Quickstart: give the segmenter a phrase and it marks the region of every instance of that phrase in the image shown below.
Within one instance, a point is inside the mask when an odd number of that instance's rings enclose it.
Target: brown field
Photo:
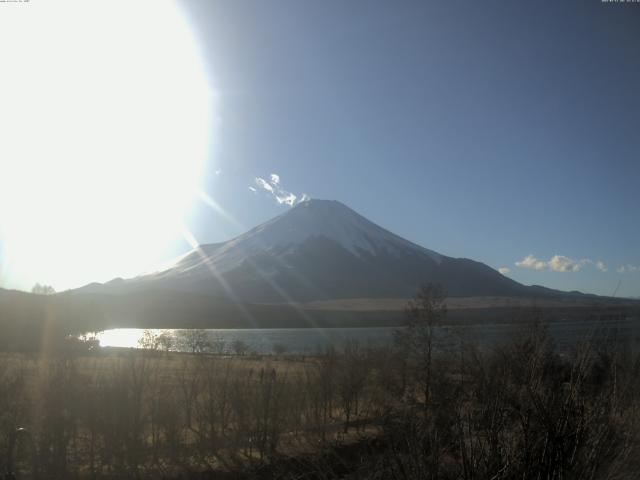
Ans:
[[[613,303],[602,298],[595,299],[591,297],[579,298],[543,298],[484,296],[482,297],[450,297],[446,299],[445,304],[449,310],[468,309],[487,309],[511,307],[521,307],[528,308],[532,307],[543,308],[573,308],[600,306],[607,306]],[[333,300],[315,301],[298,304],[300,308],[307,310],[348,311],[404,311],[407,306],[407,299],[403,298],[353,298]],[[638,302],[632,300],[626,301],[617,299],[613,304],[617,306],[625,306],[638,307]]]
[[[518,478],[633,479],[640,473],[638,438],[640,430],[640,357],[623,343],[605,342],[598,332],[571,352],[558,354],[544,324],[535,318],[509,342],[489,350],[459,339],[444,351],[435,340],[433,328],[447,319],[442,303],[433,300],[428,291],[410,311],[408,328],[399,333],[393,347],[370,349],[353,342],[311,357],[166,353],[155,350],[94,349],[77,341],[30,353],[0,354],[0,472],[12,471],[20,479],[143,479],[162,478],[309,479],[453,479]]]

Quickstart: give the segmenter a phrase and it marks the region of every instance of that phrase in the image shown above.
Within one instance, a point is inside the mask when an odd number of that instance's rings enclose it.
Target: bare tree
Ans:
[[[342,405],[345,418],[344,427],[344,432],[347,433],[351,422],[353,418],[358,416],[361,397],[369,372],[369,365],[364,352],[356,341],[350,341],[345,344],[338,371],[338,392]]]
[[[180,330],[177,334],[179,341],[186,350],[192,353],[203,353],[210,350],[210,341],[206,330],[200,329],[190,329],[188,330]]]
[[[138,341],[138,346],[143,349],[148,350],[154,351],[158,350],[160,345],[160,341],[159,337],[156,333],[151,330],[145,329],[142,336]]]
[[[249,350],[249,345],[245,342],[239,339],[237,339],[232,342],[231,347],[235,354],[238,355],[246,355]]]
[[[160,334],[157,339],[160,347],[164,352],[169,352],[173,348],[175,341],[173,334],[171,332],[165,331]]]
[[[407,310],[408,321],[405,329],[395,331],[395,341],[401,352],[404,352],[409,372],[419,388],[425,408],[431,399],[431,386],[435,336],[438,328],[446,318],[447,311],[445,303],[446,295],[441,285],[430,283],[423,285],[414,299],[410,301]]]
[[[37,283],[31,288],[31,293],[43,295],[51,295],[56,293],[55,289],[52,286],[44,284]]]

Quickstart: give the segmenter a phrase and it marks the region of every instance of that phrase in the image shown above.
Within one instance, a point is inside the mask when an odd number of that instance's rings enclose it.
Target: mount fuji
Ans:
[[[422,283],[429,282],[441,283],[451,297],[503,297],[546,296],[562,293],[540,287],[527,287],[508,278],[484,264],[470,259],[448,257],[408,241],[373,223],[338,201],[309,200],[227,242],[201,245],[181,258],[170,269],[130,279],[117,279],[105,284],[91,284],[78,290],[87,293],[130,293],[155,290],[188,292],[207,295],[238,302],[275,303],[289,303],[361,298],[408,298],[414,295]]]

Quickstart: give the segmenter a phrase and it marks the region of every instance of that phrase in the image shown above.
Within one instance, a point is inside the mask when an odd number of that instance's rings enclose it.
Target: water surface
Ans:
[[[340,348],[349,341],[357,341],[361,346],[378,347],[390,344],[393,340],[393,334],[397,327],[372,327],[370,328],[327,328],[323,329],[309,328],[237,329],[213,329],[205,330],[207,339],[221,353],[232,353],[234,342],[241,341],[248,347],[248,351],[259,354],[269,354],[280,348],[291,354],[314,354],[330,346]],[[556,322],[549,324],[549,331],[560,351],[568,349],[580,341],[591,336],[603,339],[617,338],[635,345],[640,345],[640,321],[631,318],[603,323],[593,320]],[[445,327],[439,330],[438,335],[442,342],[450,344],[461,340],[477,342],[482,345],[495,345],[506,342],[525,331],[527,327],[523,325],[505,324],[489,324],[452,327]],[[108,329],[96,335],[102,347],[138,348],[145,329]],[[147,330],[155,335],[168,334],[174,339],[172,350],[179,351],[188,351],[189,347],[184,344],[180,330]]]

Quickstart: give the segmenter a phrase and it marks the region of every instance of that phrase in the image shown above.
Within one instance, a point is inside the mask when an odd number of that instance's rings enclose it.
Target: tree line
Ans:
[[[233,472],[237,478],[490,479],[576,479],[631,478],[637,473],[640,359],[634,349],[605,333],[595,334],[568,353],[558,353],[545,325],[535,314],[528,327],[508,342],[488,348],[460,338],[442,343],[440,326],[446,317],[443,290],[428,284],[408,306],[408,326],[398,332],[392,346],[369,349],[353,341],[305,359],[212,354],[211,345],[200,351],[197,332],[188,334],[194,346],[191,354],[164,353],[160,339],[152,335],[145,339],[153,348],[141,351],[88,353],[80,350],[63,350],[47,355],[7,353],[0,355],[0,473],[10,472],[18,478],[47,479],[88,478],[205,478],[214,472]]]

